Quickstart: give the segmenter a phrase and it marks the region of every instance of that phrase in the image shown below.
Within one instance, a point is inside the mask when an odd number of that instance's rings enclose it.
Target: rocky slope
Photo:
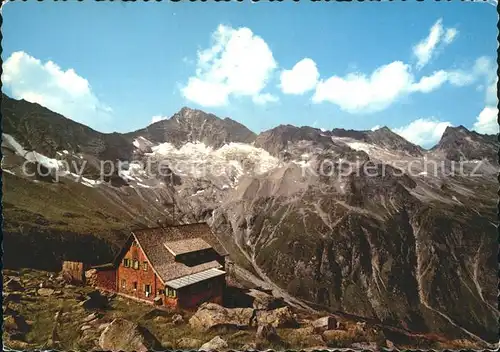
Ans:
[[[255,134],[243,125],[229,118],[221,119],[212,114],[208,114],[202,111],[183,107],[179,112],[175,114],[170,118],[154,123],[143,129],[125,135],[134,139],[138,137],[143,137],[155,143],[163,143],[167,141],[177,147],[180,147],[186,143],[197,141],[211,147],[218,148],[229,142],[251,143],[256,138]]]
[[[469,160],[485,158],[492,161],[497,159],[498,145],[498,141],[496,135],[481,135],[474,131],[470,131],[463,126],[456,127],[447,127],[440,141],[433,149],[434,151],[442,153],[446,159],[457,161],[464,160]]]
[[[77,251],[79,235],[98,256],[87,260],[102,261],[120,245],[130,228],[137,226],[154,226],[159,219],[172,219],[171,203],[176,203],[176,217],[178,222],[209,221],[237,264],[291,302],[361,316],[422,333],[437,332],[451,337],[494,342],[497,336],[496,281],[496,175],[498,168],[493,162],[497,147],[494,137],[467,131],[462,127],[447,130],[439,144],[430,151],[423,150],[385,128],[374,131],[321,130],[308,127],[280,126],[256,136],[243,126],[233,121],[185,108],[171,118],[128,134],[101,134],[36,105],[3,97],[4,128],[2,141],[4,193],[4,248],[42,248],[30,263],[19,263],[19,257],[4,258],[6,264],[33,265],[42,258],[49,258],[55,263],[69,253],[88,257],[89,249]],[[101,178],[100,161],[127,158],[128,163],[111,163],[114,172]],[[24,175],[21,167],[26,161],[32,169],[40,166],[49,171],[46,177]],[[460,153],[467,155],[468,161],[457,166],[454,151],[457,146]],[[64,124],[60,129],[50,129],[51,124]],[[86,164],[81,178],[77,173]],[[48,132],[37,135],[37,128]]]
[[[241,296],[256,297],[253,301],[230,308],[211,303],[203,304],[196,312],[161,310],[150,305],[95,290],[91,287],[75,285],[65,282],[63,277],[54,273],[24,269],[20,271],[4,270],[3,295],[3,344],[5,349],[26,350],[50,349],[65,350],[121,350],[126,351],[215,349],[219,351],[256,349],[261,350],[272,348],[276,350],[291,349],[314,350],[332,348],[378,349],[382,347],[404,349],[410,346],[425,349],[455,349],[477,347],[471,340],[447,340],[440,336],[414,334],[384,326],[372,321],[362,321],[338,315],[323,315],[300,313],[287,306],[272,306],[274,299],[264,292],[255,290],[239,290]],[[225,298],[234,298],[233,294]]]

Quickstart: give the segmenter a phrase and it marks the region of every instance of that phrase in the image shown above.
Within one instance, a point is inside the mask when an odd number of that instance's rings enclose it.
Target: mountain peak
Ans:
[[[470,129],[469,131],[465,126],[462,125],[460,125],[455,127],[453,126],[447,126],[443,134],[443,136],[450,134],[461,133],[471,133]]]
[[[186,106],[185,106],[181,108],[178,113],[177,113],[173,116],[177,116],[182,119],[188,119],[192,117],[197,113],[200,113],[207,114],[205,113],[195,109],[190,108]]]
[[[235,121],[228,118],[222,119],[213,114],[184,106],[170,118],[165,120],[161,123],[153,124],[144,129],[132,132],[128,135],[134,138],[141,136],[153,142],[158,143],[168,142],[178,147],[188,142],[192,142],[196,141],[204,143],[208,146],[217,148],[226,143],[232,142],[251,143],[255,138],[255,134],[243,125]]]
[[[458,161],[462,159],[473,160],[479,160],[485,158],[491,160],[496,159],[496,154],[498,147],[495,136],[483,135],[479,134],[475,131],[471,131],[462,125],[456,127],[450,126],[446,128],[438,144],[432,149],[442,151],[448,159]]]

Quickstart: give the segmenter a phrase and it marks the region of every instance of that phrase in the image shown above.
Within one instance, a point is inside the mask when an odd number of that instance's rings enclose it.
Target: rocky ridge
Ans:
[[[496,143],[493,136],[482,136],[461,127],[448,130],[435,148],[426,151],[406,141],[386,128],[373,131],[320,130],[309,127],[279,126],[256,137],[240,125],[196,110],[184,109],[173,117],[131,134],[100,134],[37,105],[3,97],[4,135],[2,140],[4,193],[4,248],[33,248],[33,262],[21,264],[27,266],[38,264],[45,253],[54,253],[54,264],[66,255],[81,257],[89,253],[99,254],[93,261],[106,261],[120,245],[129,230],[135,226],[155,226],[158,219],[173,219],[171,203],[176,205],[176,222],[208,221],[237,263],[289,301],[360,316],[425,334],[435,332],[458,338],[470,338],[481,343],[496,339],[496,234],[495,198],[497,165],[492,162]],[[95,169],[105,157],[114,160],[123,158],[130,161],[106,179],[101,179]],[[22,175],[21,166],[25,161],[52,171],[46,179]],[[152,159],[156,164],[166,160],[170,175],[159,175],[148,170],[142,161]],[[456,149],[469,158],[461,174],[451,174]],[[75,177],[76,169],[86,161],[95,167],[82,177]],[[61,169],[61,160],[76,160],[74,169]],[[50,124],[65,124],[63,129],[51,129]],[[19,258],[6,258],[5,262],[14,265]],[[435,161],[429,169],[423,160]],[[176,168],[180,163],[188,165],[187,169]],[[457,292],[452,303],[449,292]],[[376,170],[369,176],[366,169]]]

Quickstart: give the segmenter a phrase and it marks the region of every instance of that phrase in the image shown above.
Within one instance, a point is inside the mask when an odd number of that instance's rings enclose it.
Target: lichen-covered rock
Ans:
[[[180,339],[176,341],[177,348],[179,348],[185,350],[190,350],[197,349],[202,345],[202,341],[201,340],[185,337]]]
[[[220,352],[228,348],[228,345],[226,341],[219,336],[215,336],[214,338],[201,346],[199,350],[202,351],[208,352],[209,351],[215,351]]]
[[[265,311],[257,311],[256,314],[257,325],[262,325],[269,324],[275,327],[294,327],[298,325],[297,321],[293,313],[289,307],[278,308],[273,310]]]
[[[184,321],[183,317],[179,314],[174,314],[172,317],[172,323],[175,325],[180,325],[184,323]]]
[[[38,295],[43,296],[52,296],[50,295],[54,294],[55,290],[51,288],[47,288],[43,287],[37,290]]]
[[[152,349],[157,349],[161,348],[161,345],[157,339],[147,330],[132,322],[124,319],[119,318],[112,321],[109,326],[106,327],[99,338],[99,346],[104,350],[129,352],[127,351],[146,352]]]
[[[254,310],[250,308],[226,308],[214,303],[206,303],[201,305],[195,314],[189,319],[189,323],[192,328],[197,330],[206,331],[218,327],[224,327],[245,328],[253,324]]]
[[[350,347],[353,341],[353,334],[347,331],[343,330],[328,330],[322,333],[323,339],[328,346],[333,347],[345,348]]]
[[[267,310],[282,307],[284,304],[282,299],[278,298],[259,290],[252,289],[246,294],[253,298],[253,308],[258,309],[263,309]]]
[[[362,350],[374,350],[372,351],[378,350],[378,346],[377,345],[375,342],[356,342],[351,345],[352,348]]]

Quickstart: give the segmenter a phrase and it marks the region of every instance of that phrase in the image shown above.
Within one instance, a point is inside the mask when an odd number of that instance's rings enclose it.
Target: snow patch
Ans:
[[[24,157],[27,152],[12,136],[8,134],[2,133],[2,146],[6,147],[15,151],[15,153],[19,155]]]
[[[125,163],[121,165],[122,167],[119,171],[118,169],[118,174],[120,177],[130,181],[139,181],[139,182],[143,181],[143,177],[144,177],[148,176],[145,170],[143,170],[143,166],[139,163],[135,162],[130,162],[132,163]]]
[[[2,169],[3,172],[5,172],[9,173],[13,175],[15,175],[15,172],[12,171],[7,169]]]
[[[347,142],[346,144],[352,149],[356,150],[357,151],[363,151],[369,154],[372,150],[374,148],[373,145],[367,144],[368,143],[356,142]]]
[[[180,148],[177,148],[168,142],[152,147],[154,155],[171,161],[174,171],[179,174],[186,174],[194,176],[200,176],[210,174],[215,174],[227,176],[234,180],[249,172],[254,172],[258,174],[264,173],[278,166],[279,160],[264,150],[245,143],[229,143],[216,150],[200,142],[187,143]]]
[[[145,149],[154,145],[154,143],[153,143],[144,137],[140,136],[133,141],[133,145],[137,148],[140,149]]]
[[[28,161],[33,162],[37,162],[49,169],[55,169],[57,170],[64,165],[62,161],[47,157],[46,156],[35,151],[28,151],[23,148],[21,144],[16,141],[15,138],[10,135],[3,133],[2,136],[3,137],[2,142],[3,146],[15,151],[16,154],[23,157]]]
[[[66,177],[67,176],[71,176],[75,182],[80,183],[88,187],[94,188],[103,183],[101,180],[92,180],[74,173],[69,172],[65,172]]]

